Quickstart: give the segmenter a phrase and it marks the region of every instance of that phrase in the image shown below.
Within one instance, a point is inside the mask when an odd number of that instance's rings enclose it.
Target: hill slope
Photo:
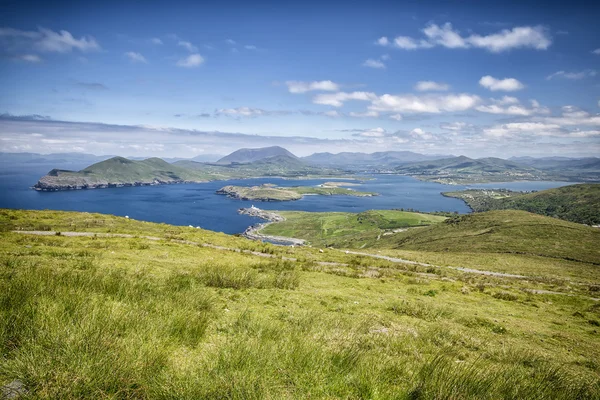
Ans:
[[[201,181],[206,180],[206,176],[195,171],[188,170],[168,163],[158,158],[152,158],[140,161],[131,160],[121,157],[113,157],[113,158],[94,164],[80,171],[53,170],[39,180],[34,186],[37,190],[58,190],[131,186],[158,184],[179,183],[189,181]]]
[[[281,156],[285,156],[291,158],[298,158],[287,150],[278,146],[270,146],[272,147],[256,148],[246,148],[240,149],[218,160],[217,164],[247,163],[261,160],[272,157]]]
[[[504,210],[471,214],[452,218],[430,227],[412,230],[385,237],[375,243],[374,247],[457,253],[507,253],[532,255],[585,262],[600,265],[600,230],[582,225],[522,211]]]
[[[508,209],[521,210],[562,219],[573,222],[591,225],[600,225],[600,184],[578,184],[526,194],[504,190],[500,191],[494,190],[470,190],[444,193],[445,196],[453,197],[462,199],[476,212]]]
[[[53,399],[139,398],[230,399],[345,398],[458,398],[462,399],[537,398],[569,399],[600,398],[600,379],[598,375],[600,308],[577,284],[554,289],[541,281],[519,280],[464,273],[449,269],[425,273],[425,267],[384,261],[327,249],[283,248],[198,229],[148,223],[99,214],[42,211],[0,210],[0,394],[9,383],[21,382],[28,398]],[[38,232],[23,232],[42,228],[54,230]]]

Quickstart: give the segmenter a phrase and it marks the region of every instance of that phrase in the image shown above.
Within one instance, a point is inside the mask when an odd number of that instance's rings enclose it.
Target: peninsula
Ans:
[[[316,187],[306,186],[284,187],[280,187],[270,184],[266,184],[259,186],[246,187],[240,186],[226,186],[215,192],[221,194],[234,198],[242,200],[265,201],[290,201],[302,199],[306,195],[323,195],[327,196],[336,195],[341,195],[361,197],[368,197],[379,195],[373,192],[364,192],[346,188],[339,187],[340,183],[333,185],[329,185],[323,184]]]

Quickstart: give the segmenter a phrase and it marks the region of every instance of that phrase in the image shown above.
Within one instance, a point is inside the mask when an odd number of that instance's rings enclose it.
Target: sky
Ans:
[[[225,154],[242,147],[283,146],[300,156],[320,152],[408,150],[425,154],[450,154],[474,157],[549,156],[600,156],[600,5],[584,2],[489,1],[192,1],[147,2],[109,1],[0,1],[0,152],[30,152],[43,153],[76,152],[130,156],[189,157],[206,154]]]

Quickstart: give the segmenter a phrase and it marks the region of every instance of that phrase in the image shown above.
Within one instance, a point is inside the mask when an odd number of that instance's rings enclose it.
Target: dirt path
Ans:
[[[294,262],[298,261],[297,258],[281,256],[281,257],[271,254],[248,250],[244,250],[216,245],[185,240],[173,239],[164,239],[159,237],[139,235],[110,233],[82,232],[64,232],[60,231],[60,236],[71,237],[94,237],[117,238],[141,238],[154,241],[167,240],[176,243],[209,248],[226,251],[232,251],[267,258],[275,258]],[[336,250],[344,253],[386,260],[396,263],[438,268],[447,268],[463,272],[481,275],[510,278],[519,279],[532,279],[532,277],[522,275],[502,273],[461,267],[445,266],[441,266],[404,259],[381,255],[365,253],[347,250]],[[57,236],[57,232],[53,231],[11,231],[15,233],[28,235],[49,236]],[[535,294],[551,294],[573,296],[574,294],[541,290],[530,289],[529,292]],[[333,266],[348,267],[352,265],[345,263],[319,261],[314,263],[323,266]],[[596,301],[600,301],[600,299],[594,298],[589,298]]]

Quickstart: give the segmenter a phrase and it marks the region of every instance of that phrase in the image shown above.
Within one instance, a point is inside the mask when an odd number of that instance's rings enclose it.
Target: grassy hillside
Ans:
[[[187,181],[206,181],[209,176],[200,172],[186,169],[170,164],[159,158],[152,158],[140,161],[131,160],[121,157],[114,157],[92,165],[78,172],[73,171],[53,170],[39,180],[35,187],[40,190],[55,190],[85,188],[98,188],[112,186],[153,184],[160,183],[175,183]]]
[[[600,184],[578,184],[526,194],[501,190],[471,190],[443,193],[447,196],[463,199],[475,212],[505,209],[516,209],[590,225],[600,225]]]
[[[59,212],[0,210],[0,237],[0,386],[19,379],[30,397],[54,399],[107,398],[411,398],[552,398],[563,399],[600,397],[600,335],[600,307],[576,286],[566,290],[571,296],[536,294],[531,290],[548,288],[546,282],[498,278],[440,270],[429,274],[419,266],[388,263],[333,251],[281,248],[197,229],[149,223],[96,214]],[[36,236],[10,232],[16,229],[61,231],[61,235]],[[253,254],[219,248],[198,247],[199,242],[263,252]],[[95,236],[67,237],[67,231],[99,233]],[[104,237],[100,233],[128,234],[132,237]],[[316,264],[322,260],[339,264]]]
[[[371,245],[381,236],[390,233],[395,229],[401,229],[409,227],[429,225],[443,221],[445,217],[428,214],[414,213],[391,210],[373,210],[360,213],[326,212],[314,212],[278,211],[286,220],[282,222],[273,223],[261,230],[264,235],[291,237],[307,240],[311,245],[326,246],[332,246],[340,248],[360,247],[366,244]]]
[[[413,230],[382,238],[374,245],[379,248],[396,248],[410,250],[434,251],[456,253],[474,253],[478,252],[526,254],[592,263],[600,265],[600,230],[582,225],[521,211],[492,211],[454,217],[430,227]]]

